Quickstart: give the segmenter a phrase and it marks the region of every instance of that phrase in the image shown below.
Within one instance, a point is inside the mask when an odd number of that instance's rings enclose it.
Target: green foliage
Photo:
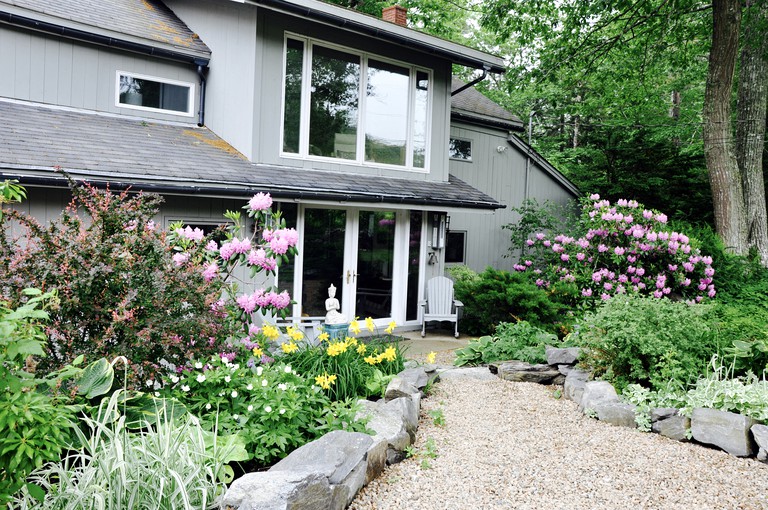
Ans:
[[[437,409],[428,411],[429,416],[433,421],[433,425],[440,427],[444,427],[446,423],[445,420],[444,412],[442,408]]]
[[[547,332],[524,321],[516,323],[500,323],[497,327],[497,337],[486,336],[470,341],[467,347],[457,350],[454,364],[458,366],[479,364],[505,360],[518,360],[533,363],[546,363],[545,346],[550,345],[561,345],[556,335]]]
[[[586,315],[570,339],[583,348],[581,363],[593,371],[595,375],[611,382],[620,390],[632,383],[639,383],[654,389],[660,388],[673,379],[685,383],[696,378],[705,368],[708,361],[718,350],[714,334],[707,320],[708,307],[701,305],[690,305],[685,303],[628,295],[624,297],[616,296],[594,311]]]
[[[78,407],[70,404],[67,397],[53,393],[50,387],[58,385],[62,378],[40,379],[34,373],[34,363],[27,363],[30,356],[43,354],[45,347],[45,335],[42,322],[49,318],[46,309],[54,298],[54,293],[45,293],[27,288],[22,294],[29,299],[13,311],[0,301],[0,505],[4,504],[21,488],[26,484],[30,493],[39,496],[43,495],[41,489],[24,481],[33,469],[41,467],[43,463],[57,459],[72,443],[72,435]]]
[[[578,218],[573,217],[573,210],[577,210],[577,204],[570,204],[563,206],[559,206],[548,201],[540,205],[536,199],[525,199],[520,207],[511,207],[511,210],[519,215],[518,221],[503,226],[502,228],[510,231],[510,255],[519,252],[519,258],[527,258],[530,248],[526,241],[539,232],[556,232],[574,236],[578,227]]]
[[[501,322],[520,321],[527,321],[536,326],[554,331],[556,327],[567,319],[564,305],[558,302],[560,298],[554,289],[550,292],[541,289],[527,279],[525,275],[497,270],[489,267],[477,276],[463,270],[464,275],[456,279],[454,286],[455,297],[464,303],[463,315],[461,319],[462,329],[471,335],[480,335],[494,333],[495,325]],[[456,278],[458,273],[451,273]]]
[[[115,194],[88,186],[79,187],[71,183],[72,201],[59,217],[43,228],[31,216],[9,209],[2,219],[0,241],[0,291],[16,306],[24,301],[23,289],[30,287],[58,290],[59,306],[50,311],[48,356],[40,361],[38,371],[48,373],[65,366],[80,355],[93,359],[125,356],[129,361],[131,386],[153,377],[163,363],[179,364],[196,355],[215,352],[228,333],[226,323],[211,306],[221,297],[222,281],[205,282],[201,265],[174,263],[174,251],[163,232],[153,222],[161,198],[147,195]],[[20,228],[24,237],[21,243],[14,242],[11,231],[15,224]]]
[[[165,377],[161,394],[178,400],[201,419],[201,426],[208,431],[239,435],[248,453],[247,459],[260,466],[267,465],[285,456],[293,450],[331,430],[341,429],[364,430],[364,424],[354,422],[355,408],[348,402],[340,402],[334,406],[325,392],[290,366],[282,363],[253,367],[232,363],[226,357],[214,356],[207,360],[195,362],[194,369]]]
[[[125,416],[119,416],[123,397],[120,390],[101,403],[94,418],[85,417],[86,433],[77,430],[82,448],[68,453],[61,461],[50,463],[35,471],[29,479],[47,491],[44,501],[39,502],[25,490],[15,502],[17,508],[60,509],[65,508],[92,509],[149,508],[161,510],[198,510],[218,507],[217,500],[226,490],[227,471],[224,464],[242,458],[243,447],[231,438],[220,440],[204,430],[195,416],[188,415],[178,420],[161,412],[154,424],[144,423],[142,432],[130,432],[127,428]]]
[[[26,191],[24,187],[18,184],[18,180],[7,180],[0,182],[0,220],[2,219],[3,213],[2,205],[8,203],[20,202],[26,198]]]

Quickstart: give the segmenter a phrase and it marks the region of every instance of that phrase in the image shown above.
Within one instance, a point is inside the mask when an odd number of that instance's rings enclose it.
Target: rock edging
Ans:
[[[359,490],[380,474],[386,466],[405,459],[405,449],[413,443],[418,422],[422,391],[430,381],[438,380],[434,364],[408,368],[397,375],[388,385],[383,399],[376,401],[360,400],[361,410],[356,417],[369,417],[368,427],[376,434],[372,435],[336,430],[295,450],[265,472],[248,473],[234,481],[222,499],[221,508],[227,510],[342,510],[350,504]]]

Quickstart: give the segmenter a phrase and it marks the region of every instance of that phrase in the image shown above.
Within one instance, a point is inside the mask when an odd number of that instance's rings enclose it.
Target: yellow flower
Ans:
[[[257,347],[253,349],[253,355],[259,357],[260,357],[263,355],[263,351],[261,348]]]
[[[277,339],[280,335],[279,329],[271,325],[267,324],[262,329],[262,333],[268,338],[272,340]]]
[[[367,348],[365,344],[359,344],[356,350],[359,355],[364,355],[366,352]]]
[[[388,334],[392,334],[396,326],[396,322],[395,321],[391,321],[385,331]]]
[[[329,334],[326,332],[324,332],[319,335],[318,335],[317,339],[321,342],[326,341],[328,341],[329,337]]]
[[[348,346],[353,346],[357,345],[358,342],[356,338],[352,337],[346,337],[345,342],[347,345]]]
[[[386,348],[386,349],[381,355],[382,358],[386,360],[391,362],[395,360],[397,356],[397,352],[394,346],[390,346]]]
[[[373,332],[375,328],[375,326],[372,318],[371,317],[367,317],[365,320],[365,324],[368,331]]]
[[[325,372],[324,374],[316,377],[314,382],[322,388],[327,390],[330,389],[331,385],[335,384],[337,377],[336,375],[329,375]]]
[[[365,362],[371,365],[375,365],[379,363],[380,361],[377,357],[371,356],[367,356],[369,357],[365,357],[364,360]]]
[[[426,362],[430,364],[434,364],[435,362],[436,356],[436,352],[432,351],[426,357]]]
[[[344,342],[334,342],[330,344],[326,350],[328,356],[334,357],[346,352],[347,348],[347,344]]]
[[[349,330],[353,333],[358,335],[361,331],[357,319],[355,319],[350,323]]]
[[[294,341],[298,341],[303,339],[303,333],[299,329],[292,326],[288,326],[287,328],[287,332],[290,338],[294,340]]]
[[[297,351],[298,349],[298,345],[293,342],[288,342],[281,344],[281,349],[282,349],[284,353],[289,354]]]

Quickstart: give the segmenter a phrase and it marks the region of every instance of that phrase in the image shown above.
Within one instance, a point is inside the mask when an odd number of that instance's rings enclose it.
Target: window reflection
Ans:
[[[406,146],[408,111],[408,97],[409,69],[370,59],[368,65],[365,112],[366,137],[365,142],[365,156],[367,161],[398,165],[406,165]]]

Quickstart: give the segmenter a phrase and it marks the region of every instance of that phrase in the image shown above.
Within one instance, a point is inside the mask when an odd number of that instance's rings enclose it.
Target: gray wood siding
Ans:
[[[451,129],[451,137],[472,140],[472,162],[450,160],[450,173],[491,196],[507,207],[490,214],[463,212],[451,212],[451,231],[466,231],[466,265],[478,272],[489,266],[499,269],[511,270],[516,258],[507,256],[510,245],[509,234],[502,226],[518,220],[519,215],[509,209],[520,206],[525,198],[525,173],[526,157],[507,142],[507,133],[475,126],[455,123]],[[532,161],[530,167],[529,195],[541,204],[548,200],[557,203],[563,203],[574,197]],[[499,147],[506,148],[501,152],[497,151]]]
[[[116,70],[193,83],[195,91],[193,113],[197,111],[198,78],[195,70],[190,66],[131,53],[114,51],[110,49],[7,27],[0,27],[0,68],[11,71],[0,73],[0,96],[23,100],[153,119],[169,120],[179,122],[196,123],[196,116],[172,115],[143,110],[128,109],[115,106]]]
[[[259,51],[257,39],[257,8],[251,5],[205,0],[191,2],[180,0],[170,0],[165,3],[208,45],[212,53],[207,79],[205,119],[205,125],[252,161],[259,161],[254,149],[254,140],[259,140],[255,131],[260,114],[260,106],[255,95],[261,78],[256,64]]]

